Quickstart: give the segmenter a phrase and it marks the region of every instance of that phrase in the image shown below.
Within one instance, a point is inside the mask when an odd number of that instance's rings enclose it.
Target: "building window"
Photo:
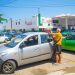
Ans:
[[[36,31],[34,30],[36,29],[32,28],[32,32]]]
[[[20,26],[20,21],[18,23]]]
[[[53,23],[59,23],[59,21],[57,20],[53,20]]]
[[[56,24],[53,24],[53,26],[56,26]]]
[[[17,26],[17,21],[16,24]]]
[[[50,26],[50,24],[47,25]]]

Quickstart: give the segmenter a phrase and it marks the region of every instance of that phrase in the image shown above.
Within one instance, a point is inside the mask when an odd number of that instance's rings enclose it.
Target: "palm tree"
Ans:
[[[0,14],[0,23],[4,23],[2,22],[4,21],[8,22],[6,21],[8,20],[2,17],[3,15],[4,14]]]

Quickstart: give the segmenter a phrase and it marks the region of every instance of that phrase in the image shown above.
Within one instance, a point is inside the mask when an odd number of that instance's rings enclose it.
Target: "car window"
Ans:
[[[23,42],[26,48],[28,46],[33,46],[38,44],[38,35],[34,35],[36,36],[32,36],[28,38],[28,39]]]
[[[69,35],[65,38],[68,40],[75,40],[75,35]]]
[[[47,43],[48,41],[48,35],[46,34],[42,34],[44,35],[40,35],[41,39],[41,43]]]
[[[28,35],[23,36],[19,35],[21,36],[18,36],[10,41],[10,42],[5,44],[6,48],[7,47],[13,48],[14,47],[26,37]]]

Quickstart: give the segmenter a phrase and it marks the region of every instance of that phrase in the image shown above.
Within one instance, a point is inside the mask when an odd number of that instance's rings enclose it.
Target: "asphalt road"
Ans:
[[[20,67],[19,66],[16,70],[13,74],[10,75],[50,75],[50,73],[59,71],[63,71],[65,74],[68,73],[75,73],[75,52],[65,51],[63,51],[62,54],[62,63],[57,65],[54,64],[51,60],[47,60],[34,63],[26,65],[24,65]],[[1,72],[0,75],[3,75]],[[11,74],[6,74],[9,75]],[[4,75],[6,75],[5,73]]]

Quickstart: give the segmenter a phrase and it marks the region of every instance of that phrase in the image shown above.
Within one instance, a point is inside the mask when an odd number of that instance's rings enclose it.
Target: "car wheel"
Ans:
[[[14,61],[10,60],[6,61],[2,66],[2,72],[6,74],[9,74],[14,73],[14,72],[16,68],[16,63]]]
[[[5,39],[4,43],[8,42],[7,41],[7,39]]]

